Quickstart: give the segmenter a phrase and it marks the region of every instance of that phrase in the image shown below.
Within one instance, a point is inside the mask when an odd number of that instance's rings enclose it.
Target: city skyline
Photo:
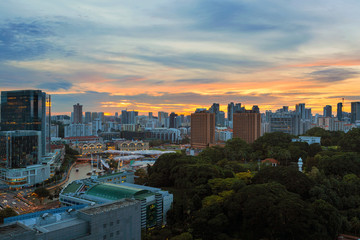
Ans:
[[[293,109],[296,104],[304,102],[315,113],[322,113],[324,105],[332,105],[335,114],[336,104],[345,99],[343,111],[350,112],[350,102],[359,101],[359,50],[357,40],[360,34],[358,28],[360,3],[356,1],[321,1],[313,2],[253,1],[249,2],[231,1],[158,1],[144,2],[110,1],[98,3],[90,1],[82,2],[65,1],[57,2],[31,1],[0,2],[0,81],[3,91],[26,89],[41,89],[52,96],[53,114],[69,113],[73,105],[79,102],[84,105],[84,111],[114,113],[124,109],[135,110],[141,113],[162,111],[191,114],[197,108],[210,107],[212,103],[220,103],[220,110],[226,112],[228,102],[240,102],[250,109],[252,105],[258,105],[261,111],[278,109],[285,105]]]

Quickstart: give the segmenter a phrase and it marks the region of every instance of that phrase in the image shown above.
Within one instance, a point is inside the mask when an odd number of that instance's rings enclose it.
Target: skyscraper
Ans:
[[[252,110],[253,113],[260,113],[260,109],[259,109],[258,105],[253,105]]]
[[[40,90],[19,90],[15,91],[1,91],[1,131],[31,130],[40,131],[41,133],[41,154],[45,156],[45,153],[50,151],[51,105],[51,96]]]
[[[311,108],[305,108],[305,119],[307,120],[311,120],[312,118]]]
[[[330,105],[326,105],[323,109],[323,116],[326,117],[331,117],[332,115],[332,106]]]
[[[237,112],[241,112],[243,108],[242,109],[241,103],[236,103],[235,106],[234,113]]]
[[[298,103],[300,104],[296,104],[296,112],[299,113],[300,117],[300,119],[305,119],[305,103]]]
[[[215,115],[215,124],[216,126],[220,126],[220,116],[219,111],[220,113],[220,108],[219,103],[213,103],[213,104],[210,108],[210,110],[209,108],[210,113],[214,113]]]
[[[166,112],[160,112],[162,111],[158,112],[158,120],[161,126],[165,126],[166,124],[166,120],[168,117],[168,113]]]
[[[235,108],[235,106],[233,102],[229,103],[228,106],[227,113],[228,117],[228,121],[233,121],[233,115]]]
[[[261,117],[260,113],[255,112],[251,110],[249,111],[244,112],[246,113],[234,113],[233,118],[233,138],[238,138],[242,139],[248,143],[253,143],[256,139],[260,137],[261,131]]]
[[[82,117],[83,113],[82,112],[82,108],[83,106],[78,103],[75,105],[73,105],[73,113],[74,111],[73,123],[76,124],[82,123]]]
[[[337,119],[340,121],[342,121],[343,117],[343,106],[342,102],[339,102],[337,105]]]
[[[92,122],[91,116],[91,112],[85,112],[85,123],[87,124]]]
[[[355,123],[356,121],[360,120],[360,102],[351,102],[351,123]]]
[[[169,127],[170,128],[176,128],[176,118],[178,115],[173,112],[170,114]]]
[[[197,110],[196,112],[191,114],[191,148],[205,148],[211,144],[215,144],[215,114],[205,110]]]

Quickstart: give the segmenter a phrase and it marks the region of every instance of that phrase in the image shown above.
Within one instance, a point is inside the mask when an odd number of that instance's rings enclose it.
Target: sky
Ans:
[[[259,105],[261,111],[278,109],[285,105],[293,109],[296,103],[306,103],[306,107],[311,107],[313,113],[322,113],[322,108],[328,104],[333,106],[333,113],[336,112],[336,104],[344,99],[345,111],[350,111],[350,101],[360,101],[360,0],[320,0],[316,1],[274,0],[143,0],[133,1],[111,0],[63,0],[59,1],[39,0],[0,0],[0,91],[23,89],[41,89],[52,96],[52,114],[70,113],[74,104],[81,103],[84,111],[100,111],[112,114],[125,109],[137,110],[141,113],[163,111],[189,114],[199,107],[209,107],[215,102],[221,104],[221,110],[225,111],[229,102],[241,103],[250,109],[254,105]]]

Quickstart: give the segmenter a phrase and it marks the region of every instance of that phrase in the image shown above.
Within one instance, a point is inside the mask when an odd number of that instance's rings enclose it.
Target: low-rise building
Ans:
[[[116,143],[116,150],[127,151],[134,151],[145,150],[149,150],[149,142],[137,141],[121,141]]]
[[[106,150],[106,144],[101,142],[91,142],[89,143],[82,143],[70,145],[72,146],[70,147],[79,152],[80,155],[88,155],[97,153],[101,153]]]
[[[151,188],[139,185],[124,183],[117,185],[115,181],[112,183],[105,183],[101,182],[97,179],[83,179],[74,181],[65,187],[60,194],[59,198],[61,203],[66,206],[79,205],[85,204],[90,205],[107,203],[128,198],[139,200],[141,203],[141,229],[149,228],[157,226],[163,226],[166,222],[166,214],[172,204],[173,195],[167,192],[157,188]]]
[[[315,144],[321,144],[321,137],[305,136],[299,136],[298,138],[294,138],[293,137],[292,142],[305,142],[309,144],[309,145],[317,143]]]
[[[128,239],[141,240],[141,202],[133,199],[122,199],[124,200],[88,207],[85,205],[81,205],[48,210],[9,218],[5,219],[5,225],[0,226],[0,239],[5,240],[44,240],[48,239],[55,240],[67,240],[72,239],[87,240],[110,239]]]

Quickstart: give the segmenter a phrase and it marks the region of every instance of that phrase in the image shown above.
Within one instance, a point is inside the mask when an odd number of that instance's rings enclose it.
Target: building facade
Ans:
[[[351,123],[355,123],[355,122],[360,120],[360,102],[351,102]]]
[[[101,239],[112,240],[118,239],[131,240],[141,240],[141,202],[133,199],[122,199],[124,200],[88,207],[85,205],[80,205],[47,210],[30,214],[22,215],[6,219],[6,225],[0,226],[0,239],[5,240],[67,240],[71,239],[88,240],[97,240]]]
[[[261,133],[261,117],[260,113],[255,112],[251,111],[247,111],[244,113],[234,113],[233,116],[233,138],[238,138],[242,139],[248,143],[253,143],[256,139],[260,137]]]
[[[215,144],[215,113],[211,113],[207,111],[203,110],[204,111],[198,111],[194,113],[191,114],[191,137],[190,141],[191,145],[191,148],[200,148],[200,149],[208,147],[211,144]]]
[[[40,90],[21,90],[17,91],[1,91],[1,131],[31,130],[37,131],[41,131],[41,154],[44,155],[48,152],[50,152],[51,108],[51,97]]]

